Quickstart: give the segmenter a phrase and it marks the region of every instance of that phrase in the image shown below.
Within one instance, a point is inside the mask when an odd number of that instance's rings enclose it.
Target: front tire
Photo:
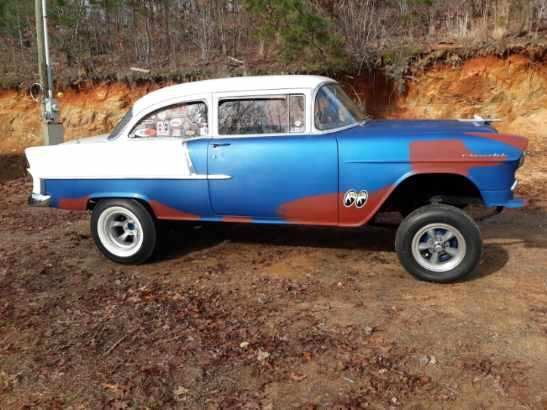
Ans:
[[[400,262],[407,271],[420,280],[441,283],[447,283],[462,279],[473,272],[479,264],[482,251],[482,242],[479,228],[473,219],[463,211],[455,207],[442,204],[434,204],[421,207],[409,214],[403,221],[397,230],[395,246]]]
[[[91,232],[97,246],[104,255],[115,262],[125,264],[140,264],[145,262],[151,257],[155,250],[157,241],[157,231],[155,221],[150,212],[140,203],[134,200],[113,199],[111,200],[102,200],[94,207],[91,219]]]

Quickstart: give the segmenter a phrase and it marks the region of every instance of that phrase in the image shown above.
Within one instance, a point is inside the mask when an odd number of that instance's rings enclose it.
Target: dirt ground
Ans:
[[[142,266],[119,266],[103,258],[89,237],[89,215],[23,206],[31,184],[22,178],[0,183],[0,409],[69,408],[139,408],[350,409],[354,408],[547,409],[547,213],[542,207],[506,212],[481,224],[486,247],[479,272],[464,283],[437,285],[417,281],[401,269],[393,249],[394,232],[390,229],[337,230],[236,225],[189,227],[185,225],[167,225],[161,250],[154,263]]]

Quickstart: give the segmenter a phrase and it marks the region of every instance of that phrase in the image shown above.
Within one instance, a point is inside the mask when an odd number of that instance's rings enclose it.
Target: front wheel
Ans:
[[[472,218],[463,211],[455,207],[442,204],[436,204],[421,207],[409,214],[403,221],[399,227],[396,236],[395,247],[401,263],[409,273],[422,280],[441,283],[452,282],[463,278],[474,271],[479,263],[482,250],[482,242],[479,228]]]
[[[116,262],[126,264],[138,264],[147,261],[152,255],[156,247],[157,237],[156,226],[153,216],[140,202],[132,200],[113,199],[111,200],[102,200],[94,207],[91,220],[91,232],[97,246],[104,255]]]

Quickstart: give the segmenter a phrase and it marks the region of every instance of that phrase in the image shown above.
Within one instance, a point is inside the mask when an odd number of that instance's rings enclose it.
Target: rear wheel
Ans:
[[[441,204],[423,206],[409,214],[403,221],[399,227],[396,236],[395,247],[402,265],[413,275],[419,279],[434,282],[444,283],[458,280],[463,278],[474,271],[479,263],[482,250],[482,243],[478,226],[471,217],[461,210],[452,206]]]
[[[127,264],[138,264],[147,261],[152,255],[156,247],[157,237],[155,220],[147,209],[139,202],[132,200],[113,200],[101,200],[94,208],[91,220],[91,231],[96,244],[104,255],[116,262]]]

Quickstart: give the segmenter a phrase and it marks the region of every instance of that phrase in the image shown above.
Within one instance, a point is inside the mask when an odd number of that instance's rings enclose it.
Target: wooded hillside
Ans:
[[[393,76],[400,75],[397,63],[434,45],[474,47],[503,43],[515,38],[530,45],[546,38],[547,0],[129,0],[49,0],[50,30],[57,80],[67,83],[79,80],[112,78],[124,79],[133,65],[152,70],[152,75],[176,79],[229,73],[237,69],[241,72],[332,72],[374,64],[391,65]],[[34,0],[1,0],[0,8],[0,86],[24,85],[36,78],[34,18]]]

